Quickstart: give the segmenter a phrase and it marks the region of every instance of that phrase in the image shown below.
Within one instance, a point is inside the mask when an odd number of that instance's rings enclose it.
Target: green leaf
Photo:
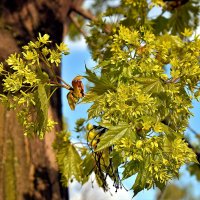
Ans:
[[[138,195],[136,194],[138,193],[145,188],[145,177],[142,173],[138,173],[137,177],[134,184],[132,188],[133,188],[134,192],[134,196]]]
[[[144,86],[143,91],[147,93],[159,93],[164,91],[164,88],[162,84],[160,79],[156,78],[152,78],[138,77],[134,77],[133,79],[138,82],[142,84],[144,84]]]
[[[88,111],[88,119],[92,119],[94,117],[99,117],[99,116],[102,111],[102,107],[100,106],[99,105],[97,101],[97,99],[93,104],[88,110],[87,113]],[[102,97],[101,95],[99,98]]]
[[[168,19],[162,16],[157,17],[156,19],[152,20],[153,24],[153,26],[155,34],[160,33],[164,33],[168,30],[166,30],[168,21]]]
[[[165,188],[166,184],[163,182],[155,181],[156,188],[157,186],[161,191]]]
[[[188,167],[188,171],[189,171],[191,175],[195,175],[197,180],[200,181],[200,168],[199,164],[193,163],[195,164],[193,164],[189,166]]]
[[[88,180],[89,176],[93,171],[95,168],[95,163],[94,156],[91,154],[87,154],[83,161],[82,160],[81,166],[83,170],[83,173],[85,177],[83,181],[84,182],[86,182]]]
[[[86,76],[84,77],[88,79],[87,80],[93,83],[94,83],[94,84],[99,82],[99,78],[95,73],[90,70],[85,66],[86,72]]]
[[[107,68],[108,64],[109,66],[111,62],[109,61],[111,60],[103,60],[105,61],[101,61],[99,64],[99,65],[96,66],[95,69],[102,68],[104,68],[106,66]]]
[[[84,124],[86,120],[84,118],[80,118],[76,120],[76,124],[75,129],[76,132],[80,132],[84,130]]]
[[[183,32],[184,28],[189,28],[194,29],[198,26],[199,8],[199,1],[197,0],[190,0],[185,4],[169,11],[170,13],[170,17],[166,18],[162,16],[158,16],[157,18],[152,20],[155,34],[168,32],[169,30],[171,33],[172,34],[181,34],[179,33]]]
[[[159,79],[155,80],[155,81],[151,83],[143,89],[144,92],[149,93],[159,93],[164,91],[164,88],[161,83]]]
[[[45,72],[44,72],[40,69],[38,69],[37,74],[37,78],[39,78],[43,84],[44,84],[49,82],[49,75]]]
[[[191,28],[195,29],[198,25],[199,9],[199,1],[197,0],[190,0],[189,2],[184,5],[179,7],[171,12],[171,16],[169,19],[168,26],[171,31],[172,34],[180,33],[184,31],[184,28]]]
[[[137,82],[144,84],[149,84],[153,83],[158,80],[157,78],[153,78],[143,77],[133,77],[133,81],[134,80]]]
[[[38,89],[35,95],[35,99],[37,115],[37,119],[36,124],[37,122],[36,130],[38,134],[42,139],[46,131],[48,119],[48,104],[49,104],[44,84],[39,84],[38,87]]]
[[[130,161],[129,163],[124,166],[123,176],[122,180],[124,180],[132,176],[138,172],[139,167],[139,163],[136,161]]]
[[[118,169],[119,166],[123,163],[123,159],[121,155],[120,156],[119,152],[113,151],[111,152],[111,156],[113,164],[113,169]]]
[[[97,183],[99,187],[103,187],[103,182],[101,178],[98,174],[95,174],[95,178]]]
[[[94,86],[92,86],[90,90],[91,92],[95,92],[96,94],[101,95],[108,91],[115,91],[116,89],[116,83],[113,82],[108,75],[104,74],[101,75],[101,77],[99,77],[94,73],[90,70],[86,68],[86,76],[84,76],[86,79],[94,84]]]
[[[63,181],[64,185],[66,185],[67,186],[70,179],[74,177],[75,177],[77,181],[81,182],[82,180],[82,171],[80,165],[82,161],[81,158],[76,149],[71,143],[64,143],[66,144],[61,146],[63,147],[59,147],[58,151],[56,155],[57,160],[59,168],[62,174],[64,180]]]
[[[184,136],[182,135],[181,135],[175,131],[170,127],[167,125],[163,123],[159,123],[159,124],[162,128],[162,129],[168,137],[175,137],[173,136],[181,138]]]
[[[100,142],[98,143],[96,151],[99,151],[105,149],[105,148],[110,146],[114,144],[122,138],[122,137],[127,136],[129,135],[131,130],[130,125],[124,122],[120,122],[117,126],[113,126],[109,128],[109,130],[100,137]]]
[[[93,102],[97,99],[101,97],[102,96],[100,96],[95,93],[90,91],[91,92],[86,93],[84,97],[81,102],[84,103]]]

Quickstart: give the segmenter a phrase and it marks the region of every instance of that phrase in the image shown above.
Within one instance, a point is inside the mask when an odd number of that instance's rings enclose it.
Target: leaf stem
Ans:
[[[55,86],[64,88],[68,90],[71,90],[72,89],[71,85],[69,88],[68,85],[62,84],[57,82],[51,81],[50,80],[50,84],[54,84],[51,86]]]
[[[63,80],[60,76],[56,76],[56,78],[57,78],[62,82],[63,82],[66,87],[66,88],[70,88],[68,90],[72,89],[72,87]]]

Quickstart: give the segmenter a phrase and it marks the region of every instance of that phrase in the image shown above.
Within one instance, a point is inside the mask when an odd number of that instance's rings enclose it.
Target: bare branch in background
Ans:
[[[73,12],[72,11],[69,15],[70,20],[71,20],[76,27],[82,34],[86,39],[87,35],[81,28],[80,24],[79,23],[75,18],[76,18]]]
[[[71,6],[71,13],[73,11],[78,14],[85,18],[86,19],[95,21],[93,20],[96,20],[96,17],[89,11],[80,7],[81,6],[77,6],[77,5],[72,3]]]
[[[192,142],[190,142],[186,139],[184,140],[188,143],[188,147],[192,149],[196,155],[196,157],[199,163],[200,161],[200,152],[190,143]],[[196,131],[189,125],[188,128],[193,134],[198,135],[200,134]]]
[[[188,126],[188,128],[193,134],[198,135],[199,133],[194,130],[191,126]]]

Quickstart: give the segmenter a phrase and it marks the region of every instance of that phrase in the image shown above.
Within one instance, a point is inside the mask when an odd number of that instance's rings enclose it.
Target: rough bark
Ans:
[[[53,151],[51,145],[55,135],[55,131],[59,131],[62,127],[61,97],[60,90],[54,95],[49,113],[59,124],[52,132],[46,135],[46,136],[43,142],[36,138],[30,139],[23,136],[23,131],[16,119],[16,115],[13,111],[9,111],[0,104],[0,199],[5,200],[27,200],[31,199],[42,200],[52,200],[68,199],[68,194],[67,189],[62,187],[59,181],[59,174],[57,168]],[[48,33],[53,41],[54,42],[59,43],[63,40],[63,36],[66,34],[69,21],[67,18],[71,8],[71,0],[1,0],[0,5],[0,61],[3,61],[11,53],[19,51],[21,46],[34,39],[38,36],[38,33]],[[58,70],[56,74],[60,75],[60,70]],[[79,6],[81,1],[78,0]]]

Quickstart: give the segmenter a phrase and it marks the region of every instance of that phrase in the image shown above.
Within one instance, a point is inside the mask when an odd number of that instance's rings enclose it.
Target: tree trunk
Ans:
[[[51,133],[47,134],[44,140],[42,141],[36,138],[32,139],[24,137],[22,128],[19,125],[17,121],[15,112],[9,111],[0,104],[0,200],[28,200],[32,199],[41,200],[52,200],[68,199],[68,193],[67,189],[62,187],[60,183],[60,178],[55,160],[55,156],[51,146],[55,136],[55,131],[58,131],[62,129],[61,95],[59,90],[53,98],[49,112],[53,119],[59,123]],[[53,42],[59,43],[62,41],[67,29],[67,18],[70,11],[71,0],[1,0],[0,5],[0,62],[7,58],[9,54],[19,51],[21,46],[32,40],[34,41],[40,31],[41,34],[45,33],[49,34]],[[60,70],[58,70],[56,74],[60,75]],[[83,2],[78,0],[76,3]]]

